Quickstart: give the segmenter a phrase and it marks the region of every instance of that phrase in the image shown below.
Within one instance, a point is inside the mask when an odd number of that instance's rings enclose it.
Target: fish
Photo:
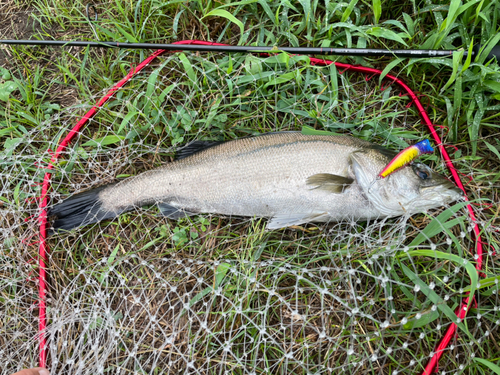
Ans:
[[[227,216],[267,218],[267,229],[276,229],[310,223],[338,222],[350,220],[361,221],[415,214],[446,205],[461,198],[464,194],[454,183],[422,163],[415,163],[403,167],[383,179],[376,181],[380,171],[397,155],[394,151],[355,137],[339,135],[306,135],[299,132],[275,132],[223,142],[196,141],[181,149],[174,160],[160,167],[120,181],[76,194],[49,208],[48,215],[54,218],[52,225],[52,232],[66,231],[116,217],[138,207],[156,205],[163,216],[175,220],[188,216],[206,213]]]

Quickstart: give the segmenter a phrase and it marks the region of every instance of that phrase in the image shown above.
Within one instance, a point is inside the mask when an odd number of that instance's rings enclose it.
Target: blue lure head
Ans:
[[[429,154],[434,152],[434,150],[430,144],[429,140],[428,139],[424,139],[424,140],[419,142],[414,145],[418,150],[420,155],[423,154]]]

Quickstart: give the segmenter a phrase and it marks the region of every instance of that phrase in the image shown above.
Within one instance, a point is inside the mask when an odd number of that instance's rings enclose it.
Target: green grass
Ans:
[[[89,340],[110,327],[103,305],[111,306],[121,342],[108,364],[107,372],[138,367],[127,355],[138,341],[136,352],[149,353],[173,335],[153,373],[183,371],[186,365],[176,353],[184,353],[200,368],[208,356],[216,363],[206,373],[220,373],[221,369],[242,374],[251,367],[258,373],[327,373],[329,368],[356,373],[419,373],[447,326],[454,309],[469,288],[474,244],[466,211],[445,209],[411,218],[408,225],[397,227],[397,219],[379,226],[362,223],[300,228],[268,232],[263,221],[200,216],[175,222],[157,217],[155,208],[124,214],[117,220],[50,239],[51,249],[49,268],[54,323],[66,322],[65,330],[50,337],[60,358],[71,358],[88,344],[77,344],[80,336]],[[210,1],[148,2],[116,2],[96,6],[100,17],[94,28],[100,40],[139,42],[171,42],[190,38],[237,44],[289,46],[427,48],[458,50],[452,58],[418,59],[331,57],[337,61],[361,64],[396,74],[419,93],[432,121],[441,126],[442,142],[457,146],[451,151],[469,194],[477,206],[486,251],[500,250],[498,232],[500,157],[499,125],[500,73],[496,62],[462,58],[461,52],[477,42],[488,46],[497,44],[499,5],[493,1],[430,3],[377,1],[340,3],[312,1],[288,2],[243,1],[224,4]],[[160,166],[184,143],[194,139],[225,140],[272,131],[300,129],[304,126],[367,139],[397,150],[428,136],[415,111],[394,86],[382,91],[379,80],[307,65],[307,59],[282,54],[269,58],[185,53],[159,59],[140,78],[129,83],[83,132],[72,152],[58,165],[54,174],[55,191],[62,195]],[[38,193],[32,183],[41,182],[44,173],[32,163],[48,160],[58,141],[102,93],[148,55],[149,51],[8,47],[11,57],[0,71],[0,158],[4,228],[16,228],[1,241],[0,260],[22,266],[20,272],[4,266],[0,271],[12,285],[0,284],[0,299],[34,303],[37,297],[24,266],[37,252],[36,244],[23,246],[18,240],[34,232],[35,222],[22,223],[24,212],[36,208],[22,202]],[[496,341],[500,304],[494,279],[499,276],[498,259],[486,254],[483,268],[488,279],[475,286],[478,306],[473,306],[468,318],[460,323],[454,349],[445,352],[440,371],[474,374],[489,374],[495,369],[479,358],[498,364],[500,349]],[[11,10],[29,9],[36,24],[32,38],[96,39],[85,15],[85,5],[78,0],[10,4]],[[8,314],[26,318],[22,339],[12,339],[18,348],[3,372],[34,364],[36,319],[13,305]],[[442,172],[447,171],[436,153],[424,159]],[[158,304],[140,306],[133,303],[133,294]],[[161,330],[147,319],[154,315],[161,321]],[[4,332],[4,347],[16,329]],[[75,308],[98,315],[74,313]]]

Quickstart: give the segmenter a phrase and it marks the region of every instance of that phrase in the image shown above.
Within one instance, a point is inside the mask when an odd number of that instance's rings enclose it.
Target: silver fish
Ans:
[[[267,227],[271,229],[306,223],[351,220],[359,221],[417,213],[445,205],[460,198],[464,194],[452,182],[420,163],[404,167],[383,180],[377,180],[377,175],[391,160],[395,153],[380,146],[349,136],[305,135],[298,132],[281,132],[224,142],[194,142],[181,152],[176,161],[119,182],[75,195],[54,206],[48,213],[56,217],[52,227],[56,230],[66,230],[112,218],[140,206],[156,204],[164,215],[172,219],[202,213],[269,218]]]

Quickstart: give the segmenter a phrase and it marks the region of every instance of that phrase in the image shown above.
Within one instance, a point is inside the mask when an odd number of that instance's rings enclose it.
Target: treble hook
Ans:
[[[86,16],[92,30],[97,41],[100,41],[91,19],[90,20],[89,9],[92,9],[94,13],[94,20],[93,22],[97,22],[98,20],[98,14],[96,9],[94,5],[92,4],[87,4],[86,7]]]

